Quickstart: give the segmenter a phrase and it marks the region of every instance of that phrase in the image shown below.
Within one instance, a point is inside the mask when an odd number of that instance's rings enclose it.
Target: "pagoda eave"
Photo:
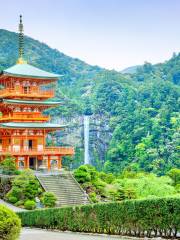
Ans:
[[[54,130],[63,129],[68,125],[62,125],[50,123],[42,123],[26,122],[7,122],[5,123],[0,123],[0,129],[37,129]]]
[[[52,83],[57,81],[57,79],[45,78],[39,78],[35,77],[33,78],[29,76],[22,76],[12,75],[1,73],[0,76],[0,83],[2,84],[6,82],[10,82],[13,78],[13,82],[14,80],[17,81],[22,82],[24,81],[28,81],[33,79],[33,81],[40,83],[38,84],[42,84],[44,85]]]

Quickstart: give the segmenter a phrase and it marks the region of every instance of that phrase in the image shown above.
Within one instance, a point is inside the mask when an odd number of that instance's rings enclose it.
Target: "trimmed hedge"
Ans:
[[[18,216],[11,210],[5,206],[4,205],[0,205],[0,239],[3,240],[14,240],[18,239],[18,238],[20,234],[21,226],[21,222]]]
[[[24,226],[30,226],[51,229],[58,229],[64,231],[66,230],[80,232],[102,233],[135,236],[140,237],[150,237],[154,236],[169,237],[176,237],[177,233],[180,229],[180,198],[155,198],[157,199],[135,200],[131,200],[113,203],[97,204],[63,208],[59,208],[40,210],[36,210],[28,212],[18,212]]]

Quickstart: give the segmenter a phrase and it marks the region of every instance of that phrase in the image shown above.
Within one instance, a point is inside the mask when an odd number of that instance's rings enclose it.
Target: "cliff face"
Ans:
[[[108,123],[109,119],[106,117],[102,115],[93,115],[89,116],[89,152],[90,162],[94,164],[95,165],[97,165],[98,160],[100,160],[102,166],[106,159],[106,154],[108,147],[112,134],[111,130]],[[63,125],[69,125],[63,130],[65,131],[59,132],[56,136],[56,140],[58,144],[63,145],[70,145],[74,146],[77,150],[81,152],[80,156],[78,161],[82,163],[83,163],[84,159],[84,116],[77,116],[73,118],[65,117],[52,119],[52,121]]]

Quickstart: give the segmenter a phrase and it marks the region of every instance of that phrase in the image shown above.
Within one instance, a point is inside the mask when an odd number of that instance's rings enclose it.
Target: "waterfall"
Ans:
[[[89,117],[90,116],[86,115],[84,117],[84,164],[90,164],[89,155]]]

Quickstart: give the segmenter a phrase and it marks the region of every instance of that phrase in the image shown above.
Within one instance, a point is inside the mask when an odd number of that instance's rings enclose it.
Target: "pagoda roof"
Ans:
[[[0,128],[15,129],[24,129],[29,128],[34,129],[38,128],[39,129],[43,128],[48,129],[61,129],[67,126],[65,125],[61,125],[53,123],[40,123],[24,122],[23,123],[17,122],[9,122],[7,123],[0,123]]]
[[[7,99],[1,99],[1,102],[9,104],[27,104],[42,105],[58,105],[62,102],[57,102],[43,101],[39,101],[27,100],[23,100]]]
[[[57,79],[61,76],[60,75],[48,72],[35,67],[29,64],[25,63],[21,64],[17,64],[7,69],[3,70],[2,74],[3,73],[5,75],[15,76],[24,78],[26,77],[42,79]]]

